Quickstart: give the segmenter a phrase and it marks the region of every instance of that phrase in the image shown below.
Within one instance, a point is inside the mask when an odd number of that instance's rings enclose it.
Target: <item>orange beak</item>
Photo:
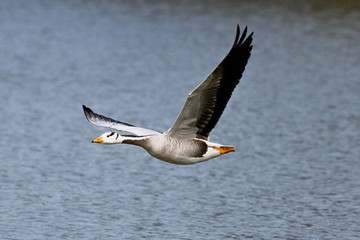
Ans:
[[[235,151],[235,147],[229,146],[224,146],[220,147],[211,147],[214,149],[219,151],[221,155],[231,152],[234,152]]]
[[[103,137],[100,137],[92,141],[94,143],[102,143],[103,141]]]

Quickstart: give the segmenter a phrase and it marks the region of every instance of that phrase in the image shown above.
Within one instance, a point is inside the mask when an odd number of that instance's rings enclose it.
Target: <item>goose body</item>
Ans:
[[[99,126],[112,128],[119,131],[129,132],[135,135],[123,135],[113,132],[107,132],[91,142],[105,144],[130,144],[139,146],[145,149],[151,156],[170,163],[183,165],[188,164],[192,164],[205,161],[227,153],[235,151],[235,147],[215,143],[208,141],[210,132],[214,128],[226,106],[227,103],[230,98],[233,91],[240,79],[250,56],[252,39],[253,32],[246,38],[247,29],[246,27],[240,38],[240,29],[237,25],[237,29],[235,41],[229,53],[223,60],[203,82],[189,94],[186,102],[178,117],[170,129],[162,133],[149,129],[136,127],[133,125],[112,119],[93,112],[91,109],[83,105],[84,114],[89,122]]]

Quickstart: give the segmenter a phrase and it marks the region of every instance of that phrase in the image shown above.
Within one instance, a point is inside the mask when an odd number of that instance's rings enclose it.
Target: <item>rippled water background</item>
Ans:
[[[0,239],[360,239],[360,67],[360,7],[357,1],[221,1],[185,1],[181,2],[153,1],[23,1],[0,1]],[[80,106],[84,104],[103,114],[136,125],[163,131],[171,126],[182,106],[188,93],[216,66],[229,50],[234,40],[236,23],[255,32],[253,52],[245,73],[212,137],[213,141],[237,146],[238,151],[198,165],[176,166],[153,159],[144,150],[130,146],[108,146],[91,144],[90,140],[107,131],[87,123]]]

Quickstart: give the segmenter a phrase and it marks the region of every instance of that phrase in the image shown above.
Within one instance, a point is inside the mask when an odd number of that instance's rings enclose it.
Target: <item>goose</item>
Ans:
[[[98,126],[110,128],[120,131],[131,133],[133,135],[121,135],[115,132],[108,132],[104,133],[99,137],[92,141],[93,143],[108,144],[130,144],[139,146],[143,148],[152,156],[163,161],[174,164],[183,165],[193,164],[206,161],[213,158],[235,151],[235,147],[212,142],[209,141],[209,135],[221,116],[236,86],[239,82],[251,53],[252,48],[253,32],[246,37],[247,33],[247,26],[244,30],[240,38],[240,28],[237,24],[236,36],[232,47],[229,52],[219,65],[212,71],[208,77],[189,94],[185,103],[180,113],[170,129],[162,133],[157,131],[139,127],[123,122],[95,113],[89,108],[83,105],[83,109],[85,116],[89,122]]]

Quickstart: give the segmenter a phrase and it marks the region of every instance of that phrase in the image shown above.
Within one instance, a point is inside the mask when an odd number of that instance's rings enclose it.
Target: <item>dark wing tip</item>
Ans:
[[[88,121],[96,125],[100,125],[96,123],[100,121],[104,122],[115,123],[116,123],[128,126],[136,127],[134,125],[119,121],[113,119],[96,113],[94,112],[89,108],[84,105],[82,105],[85,116]]]
[[[96,119],[101,120],[108,120],[108,118],[93,112],[92,110],[84,105],[82,105],[83,107],[83,109],[86,119],[90,122],[94,124],[94,121],[96,121]]]
[[[93,111],[89,108],[84,105],[82,105],[85,116],[88,121],[90,121],[91,115],[92,113],[93,115]]]
[[[88,108],[84,105],[82,105],[83,110],[85,115],[86,115],[86,111],[87,112],[89,108]]]
[[[249,47],[252,47],[251,42],[252,44],[253,36],[254,32],[251,32],[247,37],[245,41],[244,40],[247,34],[248,28],[247,26],[246,26],[240,38],[240,28],[238,24],[237,27],[235,40],[233,46],[233,48],[239,46],[243,44],[249,45]]]
[[[82,105],[84,113],[86,114],[88,112],[92,112],[92,110],[84,105]]]
[[[235,40],[233,46],[234,47],[237,45],[240,34],[240,28],[238,24],[237,27]]]

